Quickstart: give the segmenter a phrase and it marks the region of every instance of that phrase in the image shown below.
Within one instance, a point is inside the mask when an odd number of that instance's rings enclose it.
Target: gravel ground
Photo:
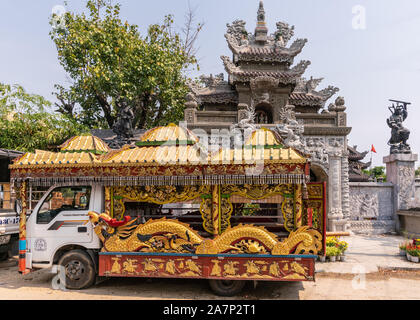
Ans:
[[[12,260],[7,264],[0,265],[0,299],[21,300],[33,299],[50,300],[129,300],[134,299],[151,300],[189,300],[193,299],[222,300],[223,298],[214,296],[209,289],[207,281],[203,280],[168,279],[114,278],[101,281],[91,288],[80,291],[69,291],[53,290],[51,284],[53,276],[48,270],[37,271],[24,276],[20,275],[17,270],[16,260]],[[349,274],[325,272],[316,274],[316,282],[259,282],[255,290],[251,282],[241,295],[233,298],[239,300],[258,299],[291,300],[317,300],[340,299],[347,300],[360,299],[364,300],[369,299],[420,299],[420,270],[405,270],[381,269],[377,272],[364,274]]]

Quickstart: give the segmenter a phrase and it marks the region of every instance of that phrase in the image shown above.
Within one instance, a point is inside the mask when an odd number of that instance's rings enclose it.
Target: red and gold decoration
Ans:
[[[304,200],[303,203],[304,212],[307,212],[307,215],[304,215],[302,220],[304,225],[307,225],[316,230],[321,234],[326,234],[326,183],[308,183],[307,186],[308,195],[308,199]],[[326,237],[324,237],[323,241],[322,250],[318,253],[322,254],[325,253],[325,245]]]
[[[229,255],[220,256],[171,256],[169,255],[161,256],[142,254],[115,255],[102,253],[100,256],[99,276],[134,277],[153,277],[166,278],[164,277],[219,279],[242,280],[292,281],[310,281],[314,280],[314,259],[302,257],[298,262],[293,257],[275,258],[250,256],[252,257],[237,257]]]
[[[27,244],[26,239],[26,226],[27,204],[27,182],[23,181],[20,186],[19,191],[19,198],[21,202],[20,222],[19,229],[19,271],[22,275],[27,273],[26,268],[26,248]]]
[[[105,214],[100,214],[93,212],[89,212],[90,221],[93,223],[95,232],[103,243],[102,251],[107,252],[152,252],[206,254],[268,254],[272,255],[309,254],[316,255],[322,248],[322,235],[317,231],[305,226],[290,233],[287,239],[280,242],[275,234],[268,232],[265,228],[251,225],[240,225],[229,229],[213,239],[204,239],[187,224],[171,219],[148,220],[145,224],[135,225],[136,220],[126,221],[120,225],[116,225],[112,218]]]
[[[23,208],[21,215],[21,260],[19,268],[23,273],[25,268],[24,253],[25,247],[26,193],[27,183],[33,185],[51,185],[55,183],[101,183],[104,187],[104,213],[89,212],[89,216],[95,232],[103,244],[100,255],[100,275],[127,276],[251,279],[280,280],[314,280],[314,256],[322,251],[325,231],[325,185],[307,184],[309,180],[309,156],[291,148],[285,147],[275,133],[268,129],[257,129],[242,147],[232,149],[222,148],[213,153],[205,153],[198,139],[189,131],[175,125],[150,129],[135,146],[125,146],[119,150],[110,150],[102,140],[91,136],[72,138],[62,145],[60,152],[37,151],[23,155],[10,166],[12,179],[21,185],[21,193]],[[152,219],[140,224],[126,214],[126,202],[142,202],[160,205],[179,203],[199,204],[203,228],[213,238],[205,238],[189,225],[172,218]],[[263,227],[250,224],[242,224],[232,227],[231,219],[236,203],[248,200],[253,201],[265,201],[279,204],[278,211],[288,236],[280,238]],[[250,174],[258,163],[263,163],[262,170],[258,175]]]

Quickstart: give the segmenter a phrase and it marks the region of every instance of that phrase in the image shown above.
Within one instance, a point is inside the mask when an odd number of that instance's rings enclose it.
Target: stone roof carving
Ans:
[[[319,90],[319,94],[323,97],[324,101],[326,101],[339,91],[339,88],[332,86],[328,86],[328,87],[320,91]]]
[[[334,87],[330,86],[320,91],[315,90],[319,85],[322,82],[323,78],[315,79],[312,77],[308,80],[302,78],[298,79],[297,84],[290,98],[290,102],[295,105],[304,106],[310,105],[313,106],[324,106],[327,100],[331,98],[333,95],[339,91],[339,88]]]
[[[236,65],[226,56],[222,56],[221,58],[223,61],[225,68],[229,75],[231,75],[230,81],[231,83],[237,81],[244,82],[248,82],[252,79],[258,77],[271,77],[279,80],[280,83],[287,84],[295,84],[297,79],[303,74],[310,63],[310,61],[302,61],[290,70],[282,71],[275,71],[253,70],[244,70]]]
[[[215,76],[214,77],[211,73],[210,76],[202,75],[199,77],[201,82],[203,83],[205,87],[213,87],[217,86],[221,84],[227,84],[226,80],[225,82],[224,79],[224,75],[225,74],[221,73]]]
[[[257,15],[257,26],[253,35],[246,30],[246,22],[242,20],[236,20],[231,24],[227,24],[227,30],[225,37],[229,47],[237,57],[238,61],[270,62],[285,63],[291,65],[295,56],[301,52],[308,39],[298,39],[287,49],[287,44],[294,35],[294,27],[284,22],[277,22],[277,31],[267,37],[267,29],[265,21],[265,10],[261,1]]]
[[[349,157],[348,155],[349,160],[354,161],[359,161],[364,159],[369,152],[370,151],[361,152],[357,151],[357,146],[352,146],[354,147],[348,146],[347,147],[347,148],[349,152]],[[366,168],[369,167],[368,165]]]
[[[289,103],[296,106],[319,106],[321,107],[324,103],[324,102],[321,97],[320,97],[305,93],[292,93],[289,99]]]
[[[294,26],[289,27],[289,24],[288,24],[284,22],[276,22],[277,30],[274,34],[275,38],[275,39],[279,45],[283,46],[287,45],[287,44],[294,35]]]
[[[348,153],[349,169],[349,182],[365,182],[369,181],[369,176],[363,173],[363,170],[369,168],[372,162],[365,163],[361,161],[365,158],[369,151],[361,152],[357,151],[357,146],[347,146]]]
[[[193,94],[194,94],[198,104],[208,103],[213,104],[238,104],[238,93],[231,86],[228,82],[224,80],[224,76],[222,72],[221,74],[214,76],[213,75],[207,76],[203,75],[199,77],[200,82],[188,82],[188,85]]]
[[[292,85],[294,91],[290,94],[288,103],[300,107],[322,108],[331,97],[340,90],[332,85],[319,91],[315,90],[323,79],[312,78],[308,80],[302,77],[311,62],[303,60],[293,66],[294,58],[302,51],[308,39],[296,39],[289,47],[288,44],[295,35],[295,27],[283,22],[276,22],[277,30],[269,36],[265,20],[265,12],[262,0],[257,11],[257,23],[254,34],[246,30],[246,22],[242,20],[236,20],[227,25],[227,31],[225,35],[228,45],[233,54],[233,60],[226,56],[221,57],[228,76],[228,81],[224,80],[223,74],[200,77],[200,83],[190,83],[191,91],[195,94],[198,104],[238,104],[239,100],[235,85],[239,83],[249,83],[251,90],[255,92],[256,80],[269,84],[275,84],[274,88],[270,85],[271,90],[279,86]],[[271,82],[262,81],[269,78]],[[267,89],[266,84],[263,89]],[[337,107],[342,109],[342,105]]]

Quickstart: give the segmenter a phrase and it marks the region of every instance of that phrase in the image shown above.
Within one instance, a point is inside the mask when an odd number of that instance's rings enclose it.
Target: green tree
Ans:
[[[385,167],[381,166],[376,166],[371,169],[367,170],[363,170],[363,172],[371,177],[378,179],[384,179],[384,181],[386,180]]]
[[[88,132],[87,128],[77,123],[72,119],[58,113],[51,113],[46,110],[51,107],[51,103],[41,96],[27,93],[22,86],[16,85],[13,86],[0,83],[0,147],[3,148],[22,151],[33,151],[36,149],[44,149],[61,144],[67,139],[73,136],[83,133]]]
[[[57,17],[53,16],[51,20],[52,30],[49,34],[57,47],[59,60],[72,81],[69,89],[56,84],[57,107],[59,112],[67,115],[88,126],[98,128],[111,128],[117,119],[118,113],[125,103],[131,107],[135,116],[132,124],[134,128],[148,128],[177,121],[183,118],[183,102],[188,89],[184,73],[186,69],[198,65],[191,48],[202,25],[198,24],[197,29],[191,29],[191,19],[188,27],[191,32],[183,39],[181,35],[173,31],[173,19],[171,15],[166,16],[163,25],[156,24],[149,26],[146,37],[141,36],[137,26],[121,21],[119,4],[113,5],[101,0],[88,0],[87,4],[88,14],[67,12],[64,16],[63,23],[57,26]]]
[[[420,168],[419,166],[415,172],[415,175],[418,176],[420,176]]]

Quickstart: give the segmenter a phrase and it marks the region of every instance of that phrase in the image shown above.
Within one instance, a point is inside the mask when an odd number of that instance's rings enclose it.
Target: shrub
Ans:
[[[326,256],[330,257],[331,256],[338,256],[340,254],[340,250],[336,247],[328,246],[326,248]]]
[[[326,242],[326,246],[332,248],[336,248],[339,252],[339,254],[343,254],[348,248],[348,243],[345,241],[338,241],[340,240],[336,237],[327,237]]]
[[[420,258],[420,248],[417,246],[413,244],[406,246],[406,252],[410,255],[415,257],[419,256]]]
[[[336,247],[336,246],[338,242],[337,238],[335,237],[327,237],[326,242],[326,246],[329,247]]]
[[[348,248],[348,243],[345,241],[339,241],[338,243],[338,247],[342,255]]]

